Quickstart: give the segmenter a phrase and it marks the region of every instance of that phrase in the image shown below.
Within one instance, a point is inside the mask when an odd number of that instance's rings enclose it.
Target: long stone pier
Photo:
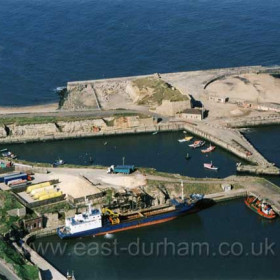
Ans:
[[[239,157],[251,163],[251,165],[242,164],[238,164],[237,171],[241,172],[245,172],[259,174],[276,175],[280,174],[280,169],[273,164],[275,163],[271,163],[261,155],[251,143],[237,130],[215,124],[211,124],[206,122],[202,122],[200,123],[187,123],[184,125],[184,129],[217,145],[229,151]]]

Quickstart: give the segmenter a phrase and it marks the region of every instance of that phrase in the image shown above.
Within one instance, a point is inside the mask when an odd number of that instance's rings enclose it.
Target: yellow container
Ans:
[[[54,192],[58,192],[57,191],[56,189],[52,189],[52,190],[45,191],[41,193],[40,192],[38,198],[40,201],[40,197],[43,196],[54,193]]]
[[[28,193],[29,193],[33,190],[38,189],[52,185],[51,184],[51,182],[43,182],[45,183],[41,183],[29,186],[26,191]]]
[[[39,200],[41,201],[44,200],[57,197],[61,196],[63,193],[60,191],[56,191],[58,192],[55,192],[48,194],[40,196]]]

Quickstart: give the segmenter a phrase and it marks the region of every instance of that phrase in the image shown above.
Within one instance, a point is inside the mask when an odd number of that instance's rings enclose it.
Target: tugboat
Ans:
[[[276,218],[276,214],[273,210],[271,206],[263,200],[261,200],[256,197],[252,195],[246,198],[244,202],[249,208],[261,216],[267,219],[272,219]]]

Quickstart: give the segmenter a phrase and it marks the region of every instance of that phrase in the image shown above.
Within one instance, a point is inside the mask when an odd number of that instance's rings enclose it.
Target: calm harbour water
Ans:
[[[134,75],[141,74],[170,72],[250,65],[274,65],[280,63],[279,47],[280,43],[280,1],[270,0],[265,1],[261,0],[146,0],[137,1],[125,0],[24,0],[0,0],[0,32],[1,36],[0,47],[0,105],[25,105],[49,102],[58,99],[52,90],[58,86],[65,85],[67,81]]]
[[[179,143],[178,140],[186,136],[181,132],[176,132],[174,133],[158,133],[157,135],[147,134],[105,137],[99,137],[83,139],[57,141],[34,143],[19,144],[0,146],[0,149],[7,147],[22,159],[30,161],[52,163],[58,158],[62,158],[68,163],[90,165],[89,160],[93,158],[93,164],[109,166],[113,164],[121,164],[124,156],[126,164],[133,164],[138,167],[151,167],[161,171],[184,174],[193,177],[225,177],[235,173],[236,165],[240,160],[236,157],[219,148],[213,153],[206,155],[201,153],[199,148],[194,150],[187,146],[192,142]],[[211,161],[220,168],[219,172],[215,172],[203,169],[203,163]],[[187,154],[192,158],[189,160],[184,159]],[[103,144],[107,142],[107,146]]]
[[[60,241],[58,237],[50,237],[36,240],[35,245],[41,244],[51,244],[55,247],[59,244],[66,247],[63,257],[48,250],[44,256],[64,273],[68,270],[74,270],[77,279],[193,279],[278,279],[278,265],[280,260],[279,225],[279,219],[272,221],[266,221],[250,210],[246,208],[242,200],[237,200],[226,203],[219,204],[193,215],[188,216],[163,224],[115,234],[108,239],[104,237],[89,238],[64,241]],[[50,162],[59,156],[71,163],[88,164],[89,157],[92,156],[95,164],[109,165],[113,163],[121,163],[124,155],[126,159],[126,163],[154,167],[160,171],[173,172],[196,177],[222,177],[234,174],[235,170],[235,163],[240,160],[219,148],[207,157],[198,150],[191,150],[186,143],[178,143],[177,139],[181,138],[184,134],[180,131],[175,133],[166,133],[126,136],[116,136],[108,138],[96,138],[39,143],[31,143],[7,146],[23,159]],[[248,138],[268,159],[274,161],[280,167],[279,146],[280,135],[278,127],[265,127],[256,129],[251,129],[245,134]],[[175,242],[175,256],[170,248],[164,256],[164,251],[156,252],[150,256],[146,256],[141,253],[137,256],[130,256],[126,249],[119,255],[103,256],[100,250],[98,254],[95,248],[100,248],[105,241],[112,245],[108,248],[113,248],[112,242],[116,239],[119,244],[119,248],[127,248],[131,242],[137,242],[138,237],[140,244],[145,244],[148,251],[152,243],[163,242],[165,237],[170,242]],[[188,242],[190,247],[192,242],[208,242],[210,255],[205,252],[201,255],[195,251],[193,256],[186,254],[182,256],[177,252],[181,242]],[[267,237],[269,244],[275,242],[273,249],[274,255],[270,254],[258,256],[251,256],[251,245],[258,249]],[[238,251],[241,245],[244,251],[241,255],[222,256],[217,252],[221,242],[226,242]],[[221,169],[217,172],[206,171],[202,166],[203,162],[212,160]],[[280,186],[279,177],[273,177],[272,180]],[[187,152],[193,157],[187,161],[184,157]],[[82,250],[75,251],[75,246],[81,246]],[[108,144],[104,145],[105,140]]]
[[[59,246],[65,249],[63,258],[58,254],[53,254],[50,249],[45,251],[44,257],[61,269],[65,273],[74,269],[77,279],[89,280],[94,279],[98,280],[109,279],[279,279],[280,244],[279,239],[279,219],[275,221],[265,221],[246,207],[241,199],[225,203],[221,203],[196,214],[190,215],[162,224],[114,234],[107,237],[91,237],[75,240],[62,241],[56,236],[39,239],[34,243],[35,247],[42,243],[44,248],[48,244],[52,244],[53,248]],[[272,247],[274,251],[258,256],[252,254],[252,248],[256,248],[256,253],[266,241],[270,244],[275,243]],[[198,249],[181,250],[190,247],[196,242],[206,242],[200,254]],[[111,250],[104,256],[100,248],[104,242],[108,242],[107,247]],[[165,247],[156,247],[159,242],[174,243]],[[113,242],[117,242],[116,251],[119,255],[113,255]],[[228,248],[233,248],[230,255],[224,257],[224,253],[228,253]],[[222,241],[230,247],[221,246]],[[152,252],[149,256],[145,254]]]

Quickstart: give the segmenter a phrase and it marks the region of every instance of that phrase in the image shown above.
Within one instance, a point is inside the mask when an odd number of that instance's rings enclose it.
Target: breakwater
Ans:
[[[227,126],[233,128],[242,128],[255,127],[262,126],[279,125],[280,123],[280,115],[278,114],[271,114],[269,115],[252,117],[240,118],[240,119],[235,121],[231,121],[227,123]]]

